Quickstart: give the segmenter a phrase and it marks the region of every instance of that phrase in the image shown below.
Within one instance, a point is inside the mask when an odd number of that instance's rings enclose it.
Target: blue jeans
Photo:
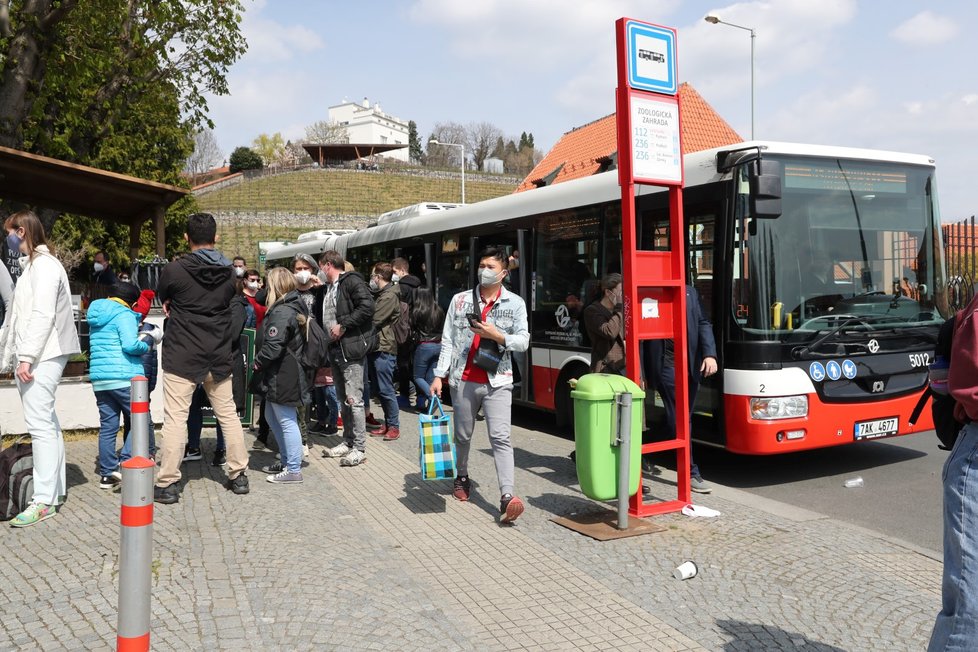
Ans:
[[[202,385],[198,385],[195,390],[193,395],[187,420],[187,428],[188,434],[187,447],[191,449],[200,450],[201,435],[203,424],[203,415],[202,413],[203,403],[206,398],[206,394],[203,389]],[[216,439],[217,437],[216,451],[226,451],[226,446],[222,430],[219,422],[216,426]]]
[[[283,465],[290,473],[299,473],[301,469],[301,463],[303,456],[301,434],[299,430],[297,407],[267,401],[266,406],[266,416],[270,429],[275,437],[278,444]]]
[[[414,362],[414,382],[417,388],[419,410],[426,405],[431,394],[430,385],[434,378],[434,371],[441,349],[441,344],[437,342],[423,342],[418,345],[415,351]]]
[[[672,439],[676,439],[676,404],[675,381],[675,372],[673,366],[665,366],[662,370],[661,378],[655,379],[656,388],[662,399],[666,417],[666,431]],[[688,395],[690,410],[689,434],[692,434],[692,410],[699,385],[691,380],[688,384]],[[692,447],[690,447],[690,475],[694,478],[700,478],[701,476],[698,466],[693,459]]]
[[[337,421],[339,414],[339,406],[334,384],[314,388],[313,397],[316,403],[318,421],[324,424],[329,428],[336,427]]]
[[[937,617],[927,652],[978,650],[978,564],[975,559],[978,554],[978,423],[970,423],[963,428],[944,466],[943,473],[943,489],[944,561],[942,587],[942,609]]]
[[[95,391],[96,402],[99,412],[100,419],[99,444],[99,464],[101,476],[108,476],[113,472],[119,470],[120,459],[116,447],[121,415],[125,414],[128,427],[130,411],[130,387],[109,390]],[[128,444],[129,436],[129,430],[124,431],[124,438]]]
[[[385,418],[385,424],[389,427],[399,428],[399,409],[396,391],[394,385],[394,373],[396,369],[396,356],[392,354],[383,352],[376,352],[369,355],[369,375],[371,384],[376,385]]]

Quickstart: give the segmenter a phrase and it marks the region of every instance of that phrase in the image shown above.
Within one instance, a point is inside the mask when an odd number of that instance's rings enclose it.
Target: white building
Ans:
[[[406,121],[383,112],[378,102],[371,106],[366,96],[361,103],[345,102],[328,108],[329,120],[345,128],[347,132],[350,144],[401,144],[408,145],[408,125]],[[404,161],[409,161],[409,148],[404,148],[386,152],[384,156]]]

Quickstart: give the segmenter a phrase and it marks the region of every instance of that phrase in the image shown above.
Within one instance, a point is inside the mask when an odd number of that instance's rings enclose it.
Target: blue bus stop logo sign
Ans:
[[[676,34],[673,30],[635,21],[627,21],[626,26],[626,54],[628,74],[628,83],[631,88],[645,91],[673,95],[677,94]]]

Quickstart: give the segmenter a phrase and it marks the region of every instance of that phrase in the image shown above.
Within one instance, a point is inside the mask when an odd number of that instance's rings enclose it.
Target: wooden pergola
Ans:
[[[0,197],[34,206],[89,216],[128,225],[130,230],[130,259],[138,258],[141,228],[145,221],[152,220],[156,244],[156,255],[165,257],[165,210],[190,191],[176,186],[159,183],[0,146]]]
[[[374,155],[399,149],[407,148],[408,144],[365,144],[334,143],[330,144],[303,144],[302,146],[312,159],[322,167],[330,163],[354,161],[364,158],[373,158]]]

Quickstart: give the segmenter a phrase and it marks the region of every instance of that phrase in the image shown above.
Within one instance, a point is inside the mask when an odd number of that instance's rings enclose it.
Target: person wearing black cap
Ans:
[[[110,289],[108,298],[93,301],[86,313],[90,329],[90,357],[89,374],[100,416],[99,457],[100,488],[111,489],[121,483],[120,460],[116,447],[121,415],[129,424],[131,379],[144,374],[142,356],[150,347],[149,341],[140,338],[139,328],[140,314],[132,309],[140,298],[140,290],[134,284],[119,282]],[[157,326],[142,335],[159,342],[163,334]],[[128,439],[128,431],[124,436]]]

